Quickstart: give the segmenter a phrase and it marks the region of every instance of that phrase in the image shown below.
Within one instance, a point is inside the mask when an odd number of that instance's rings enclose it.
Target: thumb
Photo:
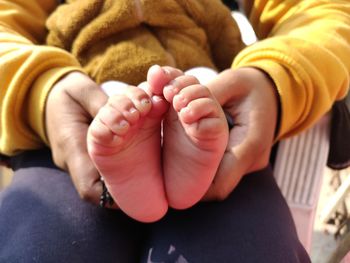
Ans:
[[[65,90],[69,96],[79,104],[85,110],[90,114],[90,117],[95,117],[100,108],[107,102],[108,98],[107,94],[101,89],[101,87],[87,76],[81,73],[75,72],[68,75],[66,80],[69,86]],[[78,85],[72,85],[72,83],[78,83]]]
[[[248,139],[244,136],[246,132],[246,128],[241,126],[236,126],[230,131],[229,143],[220,164],[213,181],[211,185],[203,199],[204,201],[209,200],[224,200],[230,194],[240,181],[244,174],[248,172],[253,163],[253,159],[251,155],[251,151],[249,147]]]
[[[268,165],[271,147],[271,143],[266,139],[267,137],[258,132],[262,130],[261,126],[257,123],[253,122],[247,122],[249,123],[234,126],[230,133],[229,142],[225,153],[220,164],[213,182],[203,199],[204,200],[223,200],[227,198],[230,193],[234,190],[244,175],[263,168]]]

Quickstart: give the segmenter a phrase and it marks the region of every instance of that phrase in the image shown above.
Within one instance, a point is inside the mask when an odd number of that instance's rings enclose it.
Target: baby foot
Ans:
[[[105,106],[101,108],[89,127],[87,143],[90,156],[104,180],[107,188],[118,206],[127,214],[138,221],[147,222],[155,221],[164,216],[168,207],[163,183],[161,162],[160,127],[161,120],[168,107],[168,103],[162,98],[155,96],[151,99],[145,91],[137,87],[130,86],[118,88],[119,94],[111,96]]]
[[[224,153],[227,145],[229,133],[225,116],[221,107],[206,86],[201,85],[195,77],[182,75],[171,81],[164,87],[163,92],[165,99],[173,105],[169,110],[164,121],[163,156],[163,170],[166,190],[169,206],[178,209],[185,209],[197,203],[203,196],[211,184]],[[151,87],[157,85],[156,81],[159,83],[167,79],[172,70],[168,68],[166,72],[154,69],[148,77],[148,81]]]

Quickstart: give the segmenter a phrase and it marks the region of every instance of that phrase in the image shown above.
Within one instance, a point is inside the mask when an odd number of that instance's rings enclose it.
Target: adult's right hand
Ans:
[[[233,117],[233,127],[230,132],[227,148],[212,184],[205,196],[202,200],[224,200],[233,191],[244,175],[264,168],[268,165],[271,151],[274,142],[276,129],[278,118],[278,112],[279,96],[274,83],[267,74],[259,69],[250,67],[233,70],[229,69],[222,72],[215,78],[206,85],[208,87],[226,112]]]
[[[96,115],[98,111],[107,101],[107,96],[96,83],[87,76],[79,72],[73,72],[68,74],[55,84],[48,96],[45,115],[46,125],[46,130],[53,156],[54,163],[60,168],[68,172],[71,176],[73,182],[81,198],[95,204],[99,203],[102,187],[99,174],[89,157],[87,150],[86,140],[88,127],[91,121]]]

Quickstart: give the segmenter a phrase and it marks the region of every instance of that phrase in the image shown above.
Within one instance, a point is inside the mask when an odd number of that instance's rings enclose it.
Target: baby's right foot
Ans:
[[[227,122],[223,111],[220,105],[206,87],[198,83],[197,79],[191,76],[182,75],[171,81],[164,87],[163,92],[165,99],[173,105],[169,110],[164,121],[163,158],[163,170],[165,181],[166,190],[169,206],[179,209],[184,209],[193,205],[199,201],[207,191],[213,180],[227,145],[228,139],[228,132]],[[159,85],[156,83],[163,83],[169,76],[175,74],[171,68],[167,68],[167,73],[156,68],[152,68],[148,75],[148,82],[151,87],[158,87],[153,91],[158,93]]]
[[[126,214],[139,221],[150,222],[158,220],[166,213],[168,206],[165,193],[162,175],[160,145],[160,126],[161,120],[168,107],[167,102],[159,97],[152,102],[146,92],[137,87],[129,86],[121,88],[123,94],[111,96],[107,104],[101,108],[91,124],[88,133],[88,149],[90,156],[104,180],[107,188],[117,204]]]

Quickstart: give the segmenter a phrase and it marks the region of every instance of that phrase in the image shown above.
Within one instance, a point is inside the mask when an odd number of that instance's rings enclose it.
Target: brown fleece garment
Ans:
[[[183,70],[198,66],[204,66],[220,70],[230,67],[234,57],[243,47],[238,28],[231,15],[230,10],[223,5],[220,0],[82,0],[68,0],[66,4],[60,5],[50,17],[47,22],[48,33],[47,44],[65,49],[75,55],[89,75],[99,83],[109,80],[117,80],[136,85],[145,80],[146,74],[149,67],[154,64],[175,66]]]

